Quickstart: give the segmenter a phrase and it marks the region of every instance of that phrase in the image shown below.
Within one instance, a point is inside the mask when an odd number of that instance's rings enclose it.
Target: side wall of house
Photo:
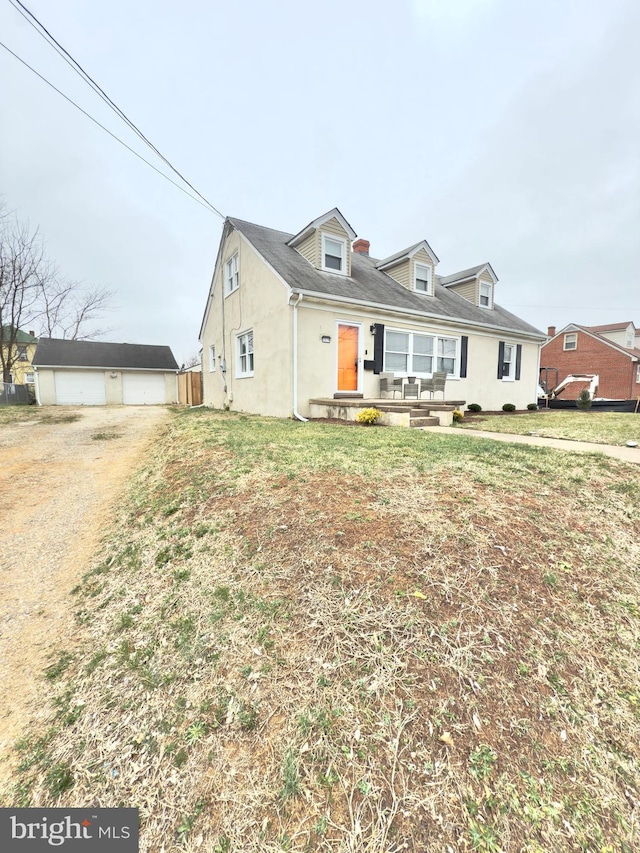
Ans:
[[[640,395],[640,384],[636,382],[636,366],[629,357],[589,335],[577,331],[577,349],[564,351],[564,333],[559,334],[543,346],[541,352],[541,367],[558,368],[558,382],[571,374],[583,373],[599,375],[598,397],[618,399],[631,399]],[[570,388],[559,395],[566,397],[572,393]]]
[[[203,357],[203,396],[205,406],[287,418],[292,412],[292,362],[291,358],[292,308],[288,306],[289,290],[245,239],[235,230],[228,235],[220,255],[220,263],[213,286],[212,301],[202,335]],[[239,344],[240,336],[253,334],[253,374],[241,376]],[[224,295],[224,271],[226,262],[237,253],[239,286],[232,294]],[[211,370],[210,347],[215,346],[215,370]]]

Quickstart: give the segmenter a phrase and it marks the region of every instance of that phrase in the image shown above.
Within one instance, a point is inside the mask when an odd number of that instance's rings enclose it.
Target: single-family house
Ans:
[[[360,238],[336,207],[293,234],[233,218],[226,218],[200,332],[203,355],[204,405],[275,416],[310,416],[312,399],[380,398],[380,374],[391,373],[402,379],[431,377],[434,372],[447,373],[446,398],[478,403],[485,409],[498,409],[508,402],[521,409],[536,399],[539,347],[546,336],[496,303],[497,276],[489,262],[442,277],[435,272],[440,259],[425,239],[382,259],[372,257],[369,242]]]
[[[38,340],[33,331],[26,332],[14,327],[4,326],[1,331],[0,338],[2,342],[2,364],[9,366],[9,382],[19,385],[33,385],[35,380],[32,364],[33,357],[35,353]]]
[[[640,337],[633,322],[629,322],[588,327],[572,323],[558,331],[552,326],[548,328],[548,339],[541,349],[540,363],[542,380],[548,385],[547,391],[553,390],[551,386],[560,383],[569,375],[598,375],[597,397],[630,400],[640,396]],[[558,393],[559,397],[576,397],[578,385],[571,384]]]
[[[40,338],[33,361],[36,381],[36,400],[41,405],[151,405],[174,404],[178,401],[177,384],[178,365],[169,347],[165,346]]]

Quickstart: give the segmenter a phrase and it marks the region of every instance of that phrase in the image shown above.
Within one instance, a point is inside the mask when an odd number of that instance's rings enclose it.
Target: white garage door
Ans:
[[[154,405],[166,403],[165,388],[165,380],[163,374],[131,373],[123,373],[123,403],[129,405]]]
[[[55,371],[55,380],[56,402],[59,405],[106,405],[104,372],[95,371]]]

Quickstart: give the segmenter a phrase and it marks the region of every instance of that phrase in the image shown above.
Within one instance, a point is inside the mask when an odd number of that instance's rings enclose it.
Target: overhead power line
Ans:
[[[6,45],[0,41],[0,46],[35,74],[48,85],[109,135],[160,175],[167,180],[190,198],[208,210],[212,210],[211,206],[202,202],[174,181],[146,159],[94,118],[74,101],[66,95],[13,51]]]
[[[141,140],[202,200],[206,206],[223,219],[226,217],[184,177],[117,105],[39,20],[20,0],[9,0],[10,3],[35,30],[65,61],[78,75]],[[182,188],[118,138],[62,92],[6,46],[2,44],[11,54],[104,130],[152,168],[180,189]],[[190,192],[186,194],[193,198]]]

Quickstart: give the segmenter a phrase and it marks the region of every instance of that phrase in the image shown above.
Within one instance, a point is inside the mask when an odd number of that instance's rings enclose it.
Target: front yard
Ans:
[[[464,429],[498,432],[522,435],[533,433],[543,437],[556,438],[615,445],[624,445],[627,441],[632,440],[640,444],[640,414],[570,410],[566,411],[560,410],[550,411],[541,410],[536,412],[518,413],[506,413],[502,415],[471,415],[466,411],[465,420],[457,425]]]
[[[50,705],[18,747],[21,767],[6,801],[16,805],[133,805],[141,807],[142,851],[343,851],[440,853],[450,850],[611,853],[637,851],[640,798],[640,471],[606,458],[420,431],[299,423],[199,410],[176,414],[120,507],[116,523],[75,595],[79,644],[56,650],[45,676]]]

